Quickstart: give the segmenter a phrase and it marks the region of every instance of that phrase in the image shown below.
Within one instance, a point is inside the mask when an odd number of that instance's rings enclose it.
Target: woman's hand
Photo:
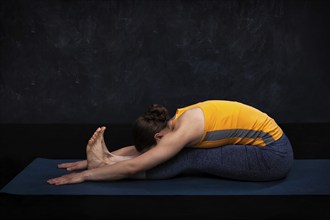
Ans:
[[[83,160],[81,161],[65,163],[58,164],[58,168],[67,169],[65,170],[70,171],[86,169],[88,164],[87,165],[87,160]]]
[[[47,182],[52,185],[60,185],[71,184],[75,184],[80,183],[85,181],[84,177],[83,172],[78,172],[80,173],[72,173],[61,176],[56,178],[50,179]]]

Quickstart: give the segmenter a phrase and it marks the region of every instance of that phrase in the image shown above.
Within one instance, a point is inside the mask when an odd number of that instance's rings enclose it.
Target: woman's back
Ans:
[[[175,123],[180,116],[188,110],[196,108],[200,108],[203,112],[204,116],[204,133],[196,147],[204,147],[202,148],[216,147],[229,144],[264,146],[270,144],[282,137],[283,131],[273,119],[265,113],[253,107],[239,102],[222,100],[209,100],[207,101],[201,102],[182,108],[177,109],[174,121]]]

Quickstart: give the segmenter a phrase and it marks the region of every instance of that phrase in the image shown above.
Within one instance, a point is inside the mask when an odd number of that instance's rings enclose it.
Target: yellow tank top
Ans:
[[[282,136],[283,132],[282,130],[273,119],[266,114],[255,108],[235,101],[217,100],[211,100],[202,102],[185,107],[177,109],[175,116],[174,122],[186,111],[193,108],[200,108],[204,114],[204,134],[200,141],[195,147],[202,148],[209,148],[232,144],[243,145],[265,146],[270,144],[277,140]]]

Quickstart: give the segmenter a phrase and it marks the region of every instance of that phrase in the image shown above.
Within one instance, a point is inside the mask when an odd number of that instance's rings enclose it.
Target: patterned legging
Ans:
[[[165,179],[172,178],[179,175],[186,174],[208,174],[217,176],[223,178],[248,181],[268,181],[280,179],[285,177],[291,169],[293,162],[293,152],[291,144],[289,140],[284,133],[280,139],[265,147],[261,147],[246,145],[228,145],[220,147],[207,149],[193,148],[185,148],[173,158],[146,172],[147,179]]]

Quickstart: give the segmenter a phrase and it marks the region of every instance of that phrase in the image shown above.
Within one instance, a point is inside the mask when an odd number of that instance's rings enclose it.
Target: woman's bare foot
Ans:
[[[102,142],[104,142],[103,136],[105,129],[105,127],[100,128],[100,126],[94,133],[88,142],[86,149],[88,168],[88,169],[92,169],[98,167],[103,166],[107,164],[111,164],[108,154],[104,152],[104,148]]]
[[[101,128],[102,132],[100,136],[101,139],[102,147],[104,154],[108,155],[112,155],[111,154],[108,149],[105,143],[104,138],[104,131],[105,133],[106,127],[104,126],[102,127]]]
[[[99,128],[95,131],[93,135],[88,142],[86,149],[87,159],[88,169],[91,169],[106,165],[111,165],[115,163],[132,158],[136,156],[120,156],[112,154],[107,148],[104,139],[104,133],[106,129],[106,127],[102,126],[104,127]]]

